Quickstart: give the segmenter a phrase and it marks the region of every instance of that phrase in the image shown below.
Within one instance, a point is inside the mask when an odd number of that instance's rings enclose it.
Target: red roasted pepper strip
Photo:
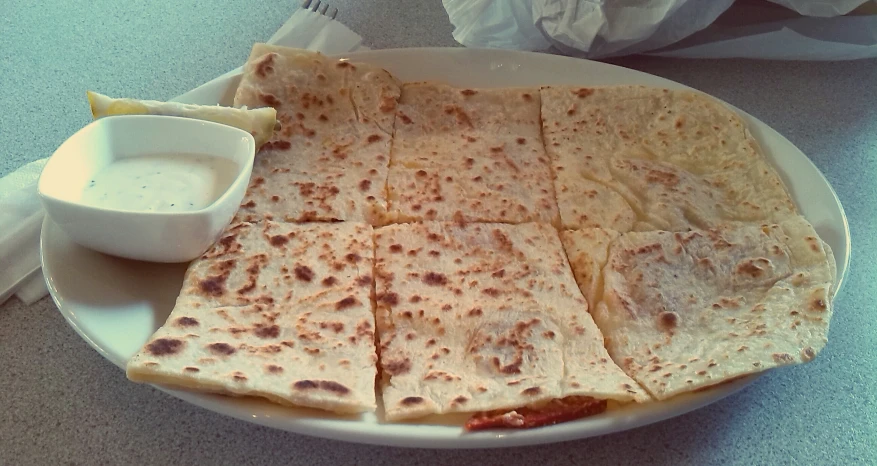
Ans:
[[[498,410],[475,413],[466,423],[464,427],[466,431],[473,431],[502,428],[509,428],[524,429],[552,425],[598,414],[604,412],[607,406],[607,400],[597,400],[591,397],[573,396],[560,399],[555,399],[538,408],[523,407],[512,410]]]

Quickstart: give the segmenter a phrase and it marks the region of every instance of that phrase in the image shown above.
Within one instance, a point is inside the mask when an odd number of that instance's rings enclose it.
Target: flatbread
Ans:
[[[258,149],[271,138],[277,125],[276,112],[273,108],[267,107],[255,109],[225,107],[216,105],[200,105],[127,98],[114,98],[87,90],[87,96],[93,117],[97,119],[102,117],[114,115],[161,115],[185,117],[221,123],[247,131],[253,135]]]
[[[316,52],[256,44],[245,66],[241,83],[235,95],[235,104],[252,107],[273,106],[283,127],[257,154],[250,185],[239,215],[240,220],[255,221],[264,218],[291,221],[354,221],[382,224],[387,211],[386,186],[390,149],[399,85],[388,72],[372,65],[330,59]]]
[[[538,88],[460,89],[436,83],[411,83],[403,85],[392,150],[389,183],[391,214],[395,222],[427,220],[518,223],[536,221],[556,224],[558,220],[551,170],[541,139]]]
[[[395,421],[433,414],[485,411],[536,405],[565,397],[578,396],[624,401],[647,400],[648,396],[612,362],[603,345],[603,338],[587,311],[587,305],[575,283],[555,229],[545,224],[467,224],[429,222],[393,225],[376,230],[376,287],[378,308],[376,316],[381,347],[382,395],[387,420]]]
[[[229,230],[210,251],[190,265],[175,307],[165,323],[127,364],[127,375],[132,381],[162,384],[200,391],[262,397],[278,403],[348,413],[376,410],[374,387],[377,357],[374,344],[374,321],[371,296],[373,257],[372,229],[370,225],[353,222],[299,225],[264,221],[261,225],[242,223]]]
[[[742,227],[684,232],[634,232],[622,234],[592,230],[563,232],[563,241],[580,284],[592,304],[593,317],[606,337],[606,345],[614,361],[659,400],[772,368],[811,361],[825,345],[832,311],[833,258],[810,224],[800,216],[774,224],[753,224]],[[602,276],[593,272],[602,268]]]
[[[543,130],[547,151],[554,165],[556,190],[562,223],[565,228],[606,228],[622,232],[651,230],[684,231],[691,228],[706,228],[750,222],[776,222],[796,214],[796,209],[781,180],[770,166],[739,116],[716,100],[698,93],[634,86],[613,86],[596,88],[546,87],[541,89]]]

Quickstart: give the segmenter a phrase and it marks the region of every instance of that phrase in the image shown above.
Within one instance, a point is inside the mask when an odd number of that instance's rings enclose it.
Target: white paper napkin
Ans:
[[[26,165],[0,180],[0,305],[14,294],[26,304],[30,304],[49,294],[40,268],[39,249],[40,227],[45,214],[37,194],[37,182],[47,159],[41,159]],[[327,54],[337,54],[364,49],[361,37],[339,22],[309,10],[298,9],[266,43],[318,51]],[[239,67],[226,74],[241,72]]]
[[[30,291],[26,296],[19,296],[25,303],[29,304],[45,295],[47,291],[40,269],[39,250],[39,233],[44,214],[37,192],[36,184],[47,159],[42,159],[28,164],[0,180],[0,304],[24,287]]]

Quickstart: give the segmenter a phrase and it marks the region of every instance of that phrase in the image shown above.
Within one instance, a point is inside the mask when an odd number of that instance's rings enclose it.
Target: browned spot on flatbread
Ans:
[[[277,97],[271,94],[267,94],[259,93],[259,99],[264,103],[269,106],[277,108],[281,105],[281,101],[277,99]]]
[[[222,355],[227,356],[235,353],[236,349],[227,343],[220,342],[207,345],[208,350],[212,353],[216,355]]]
[[[357,285],[364,287],[366,286],[370,286],[372,282],[372,277],[369,275],[365,275],[358,277],[355,281]]]
[[[366,320],[363,320],[357,325],[356,330],[356,335],[362,337],[366,337],[374,335],[372,331],[372,326],[370,322]]]
[[[812,347],[807,347],[802,350],[802,354],[801,356],[803,361],[809,361],[815,358],[816,354]]]
[[[280,330],[279,326],[275,325],[271,325],[269,326],[262,326],[255,329],[254,333],[257,337],[264,338],[276,338],[279,336]]]
[[[497,241],[500,250],[507,252],[513,250],[513,243],[508,237],[505,233],[498,229],[492,231],[493,238]]]
[[[399,302],[399,298],[398,294],[394,292],[386,293],[381,294],[378,298],[379,301],[387,304],[391,306],[397,305]]]
[[[501,293],[500,291],[495,288],[490,287],[492,288],[487,288],[481,291],[483,293],[491,297],[498,297]]]
[[[456,118],[458,124],[467,126],[472,129],[473,125],[472,122],[468,114],[460,107],[456,105],[445,105],[445,113],[450,114],[454,114]]]
[[[277,247],[283,246],[289,242],[289,238],[284,235],[275,235],[270,237],[270,244]]]
[[[764,270],[756,264],[754,260],[747,260],[737,265],[737,273],[741,274],[745,274],[750,276],[756,278],[763,274]]]
[[[646,173],[645,178],[646,182],[660,184],[671,188],[678,185],[680,181],[679,175],[671,172],[652,169]]]
[[[521,372],[520,369],[522,362],[519,357],[514,361],[512,363],[503,365],[498,357],[492,357],[491,364],[500,372],[506,374],[517,374]]]
[[[255,63],[255,72],[258,77],[262,78],[266,78],[269,73],[273,73],[274,69],[272,65],[275,57],[278,54],[274,53],[270,53],[262,57],[259,61]]]
[[[180,352],[185,345],[185,342],[181,340],[170,338],[159,338],[149,343],[145,348],[148,353],[154,356],[165,356],[174,354]]]
[[[337,278],[333,276],[329,276],[329,277],[324,278],[321,282],[323,286],[329,287],[334,285],[338,282]]]
[[[411,368],[411,362],[409,358],[405,358],[403,359],[388,359],[383,362],[384,371],[391,375],[399,375],[404,374],[409,372]]]
[[[572,91],[577,97],[581,98],[585,98],[593,94],[595,90],[588,88],[580,88],[573,91]]]
[[[318,380],[301,380],[293,383],[293,388],[300,390],[320,389],[332,392],[340,395],[344,395],[350,393],[350,389],[340,383],[332,381]]]
[[[364,192],[370,189],[372,182],[368,179],[364,179],[360,181],[359,186],[360,190]]]
[[[199,321],[195,318],[184,316],[185,317],[180,317],[175,320],[175,325],[181,327],[190,327],[199,325]]]
[[[433,272],[427,272],[423,277],[422,282],[428,285],[435,286],[442,286],[448,283],[448,279],[444,274]]]
[[[184,371],[187,372],[195,373],[200,372],[200,369],[196,367],[188,366],[183,368]]]
[[[227,235],[220,239],[218,243],[224,248],[224,252],[230,252],[236,242],[236,235]]]
[[[424,398],[417,396],[409,396],[411,397],[406,397],[401,400],[400,404],[407,406],[409,406],[422,403],[425,401]]]
[[[227,271],[218,275],[209,276],[203,279],[198,282],[199,289],[204,293],[210,296],[217,297],[222,296],[225,292],[225,283],[229,275]]]
[[[534,396],[540,394],[541,392],[541,388],[539,387],[531,387],[521,391],[522,396],[523,395],[530,396]]]
[[[349,296],[342,299],[336,303],[335,308],[337,310],[342,310],[362,303],[352,296]]]
[[[379,110],[384,113],[389,113],[396,109],[396,100],[391,96],[384,96],[381,101],[379,106]]]
[[[283,372],[285,370],[281,366],[273,364],[269,364],[265,366],[265,371],[271,374],[278,374]]]
[[[300,390],[316,389],[318,386],[318,382],[310,380],[301,380],[294,383],[293,387]]]
[[[302,281],[309,282],[314,278],[314,273],[309,267],[305,266],[296,266],[294,269],[294,273],[297,279]]]
[[[341,333],[344,329],[344,324],[341,322],[320,322],[320,329],[330,329],[337,333]]]
[[[667,311],[659,313],[658,317],[659,323],[662,328],[669,330],[675,328],[678,324],[679,317],[675,312]]]
[[[383,139],[382,136],[381,136],[377,134],[372,134],[367,137],[367,142],[369,143],[373,143],[379,141]]]
[[[279,140],[277,141],[273,141],[266,143],[261,146],[260,151],[277,150],[279,151],[288,150],[291,148],[291,143],[288,141]]]

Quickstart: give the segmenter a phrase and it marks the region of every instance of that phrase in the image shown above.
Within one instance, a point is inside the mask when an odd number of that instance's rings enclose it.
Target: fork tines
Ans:
[[[322,15],[327,16],[331,19],[335,19],[338,13],[338,8],[330,7],[328,3],[324,3],[320,0],[304,0],[302,3],[302,9],[308,9],[314,12]]]

